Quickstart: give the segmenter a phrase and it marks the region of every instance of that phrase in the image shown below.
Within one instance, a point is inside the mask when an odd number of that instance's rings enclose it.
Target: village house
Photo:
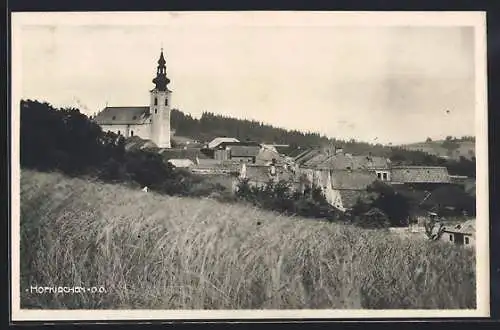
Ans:
[[[218,137],[216,138],[215,138],[211,141],[208,143],[207,148],[210,149],[215,149],[220,146],[221,143],[227,143],[236,142],[236,143],[240,142],[238,139],[230,137]]]
[[[214,159],[221,160],[230,160],[236,162],[255,163],[261,149],[260,143],[252,142],[221,142],[216,148],[213,152],[214,154]]]
[[[458,245],[461,245],[469,247],[475,247],[475,231],[476,233],[475,224],[475,220],[468,220],[461,224],[456,225],[451,227],[445,227],[442,235],[440,239],[444,241]]]
[[[171,96],[172,92],[167,86],[171,81],[166,75],[166,63],[162,50],[159,58],[156,76],[153,80],[155,87],[150,92],[150,102],[148,106],[132,106],[106,107],[96,115],[93,119],[102,129],[104,132],[109,131],[125,137],[126,138],[136,136],[146,140],[151,140],[158,148],[171,148],[171,127],[170,123],[171,111]]]
[[[234,181],[233,187],[235,187],[240,180],[246,180],[250,186],[261,187],[265,187],[270,182],[278,182],[281,180],[291,183],[291,190],[296,190],[301,189],[301,182],[299,177],[285,166],[278,165],[274,163],[270,165],[264,165],[250,164],[242,163],[239,169],[239,175]]]
[[[422,190],[432,190],[440,186],[451,184],[450,176],[446,167],[432,166],[392,166],[390,172],[390,183],[393,185],[405,185]]]
[[[327,168],[313,169],[307,169],[301,168],[300,173],[305,176],[310,187],[319,187],[322,191],[328,203],[343,212],[351,210],[358,200],[367,198],[370,194],[367,189],[369,186],[377,180],[377,176],[373,172],[365,170],[332,170]]]

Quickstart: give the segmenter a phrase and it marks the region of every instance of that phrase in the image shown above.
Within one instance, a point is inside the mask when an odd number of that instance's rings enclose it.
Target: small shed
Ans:
[[[463,223],[453,226],[445,228],[441,239],[454,244],[458,245],[471,246],[475,246],[475,234],[476,230],[475,225],[475,220],[468,220]]]

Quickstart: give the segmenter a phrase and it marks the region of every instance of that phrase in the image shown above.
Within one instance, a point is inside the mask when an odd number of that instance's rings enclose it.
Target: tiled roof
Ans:
[[[328,157],[324,157],[324,160],[319,162],[313,163],[308,165],[317,167],[322,168],[326,168],[336,170],[344,170],[349,168],[353,170],[372,169],[389,169],[389,163],[386,159],[382,157],[370,156],[354,156],[347,154],[340,154],[332,155]]]
[[[321,153],[314,156],[310,159],[304,162],[302,165],[307,167],[311,167],[322,163],[331,157],[329,155],[325,153]]]
[[[208,148],[212,149],[218,146],[220,143],[225,142],[239,142],[239,140],[235,138],[223,137],[218,137],[209,142],[208,147]]]
[[[300,164],[302,164],[307,161],[319,154],[321,153],[321,151],[317,149],[310,149],[300,154],[296,157],[295,156],[295,161]]]
[[[262,183],[267,183],[271,179],[270,172],[270,166],[254,165],[246,165],[246,176],[250,181]],[[293,182],[297,181],[298,179],[294,174],[280,166],[276,167],[277,176],[278,180],[292,181]]]
[[[230,148],[234,146],[238,146],[255,147],[259,147],[260,149],[261,145],[257,142],[250,141],[236,142],[232,141],[232,142],[225,141],[220,143],[216,146],[216,149],[221,149]]]
[[[145,123],[150,116],[148,115],[149,111],[149,106],[138,106],[136,107],[107,107],[97,114],[97,115],[94,119],[95,122],[100,125],[109,125],[118,124],[122,125],[133,124],[140,124]]]
[[[259,152],[257,156],[256,163],[263,164],[261,165],[267,164],[267,163],[272,161],[274,158],[277,162],[279,164],[283,162],[283,160],[280,154],[269,149],[263,148],[259,151]]]
[[[402,167],[393,167],[391,171],[391,182],[412,183],[450,183],[450,180],[447,169],[446,167],[420,166],[406,166]]]
[[[468,220],[461,224],[456,225],[451,227],[446,227],[445,230],[446,232],[455,233],[459,233],[470,234],[474,235],[476,230],[475,224],[475,220]]]
[[[300,148],[290,149],[292,148],[286,149],[281,147],[277,147],[277,149],[280,153],[284,153],[286,156],[294,158],[298,156],[303,152],[304,152],[304,149]]]

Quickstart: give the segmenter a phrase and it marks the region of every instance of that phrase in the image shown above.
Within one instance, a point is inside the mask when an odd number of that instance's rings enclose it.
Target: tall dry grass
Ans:
[[[229,309],[310,308],[475,308],[475,252],[435,242],[400,239],[384,231],[364,230],[337,224],[299,218],[290,218],[236,204],[221,204],[213,200],[169,197],[134,190],[121,186],[67,178],[61,175],[23,171],[21,181],[21,307],[66,308]],[[104,286],[107,293],[57,294],[36,294],[24,291],[32,285],[47,286]]]

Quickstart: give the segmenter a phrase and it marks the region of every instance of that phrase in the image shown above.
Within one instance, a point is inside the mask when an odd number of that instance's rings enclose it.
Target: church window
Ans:
[[[157,114],[157,109],[155,107],[155,114]]]
[[[134,136],[134,133],[132,129],[131,132],[131,136]]]
[[[165,101],[165,106],[168,106],[168,98],[166,98]]]
[[[154,101],[154,105],[157,105],[158,103],[158,101],[156,97],[155,97]]]
[[[383,173],[383,180],[387,180],[387,173]]]

